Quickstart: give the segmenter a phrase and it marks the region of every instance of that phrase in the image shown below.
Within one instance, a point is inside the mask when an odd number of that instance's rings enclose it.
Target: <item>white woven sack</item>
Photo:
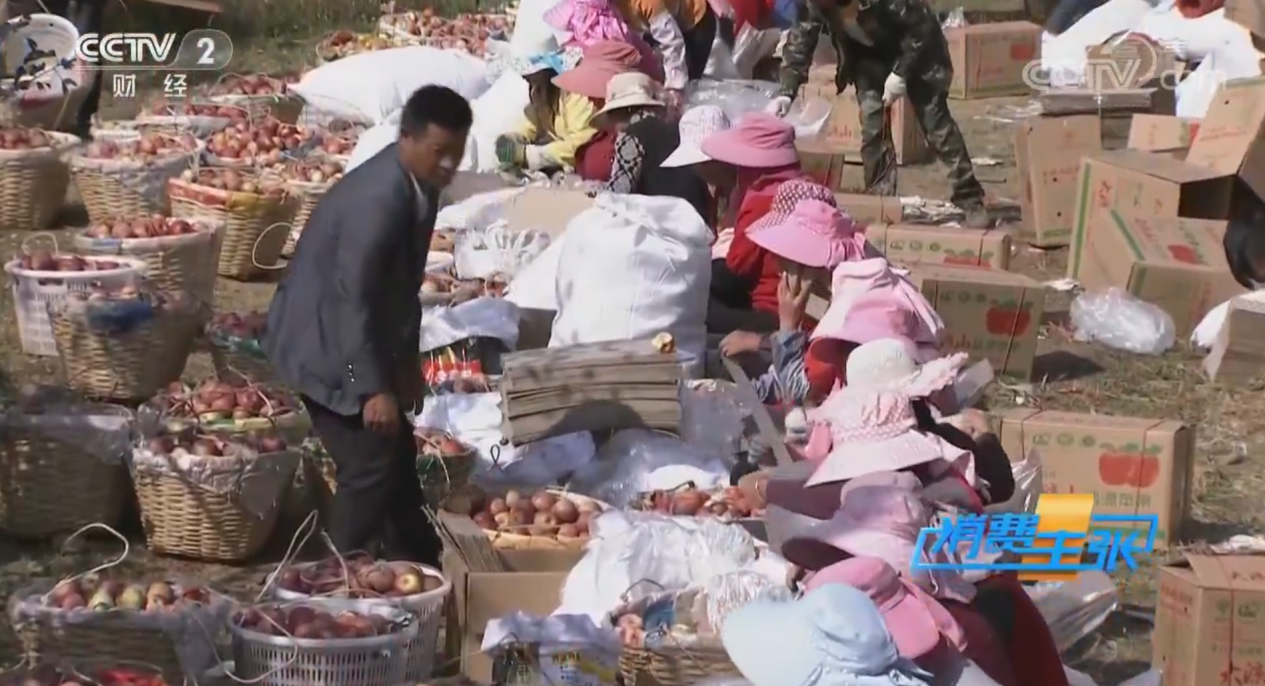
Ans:
[[[711,276],[710,230],[690,204],[677,198],[602,193],[591,208],[574,217],[568,225],[557,269],[556,288],[558,306],[549,347],[608,341],[650,338],[664,331],[673,335],[680,351],[701,360],[706,344],[705,320]]]

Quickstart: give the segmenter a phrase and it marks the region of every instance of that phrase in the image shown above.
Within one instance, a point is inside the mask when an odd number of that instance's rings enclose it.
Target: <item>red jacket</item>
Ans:
[[[778,314],[777,292],[780,275],[777,257],[753,243],[747,235],[747,229],[769,212],[778,187],[785,181],[809,178],[797,167],[768,174],[753,181],[744,194],[736,217],[733,241],[726,256],[726,265],[736,276],[757,281],[752,293],[753,309]]]

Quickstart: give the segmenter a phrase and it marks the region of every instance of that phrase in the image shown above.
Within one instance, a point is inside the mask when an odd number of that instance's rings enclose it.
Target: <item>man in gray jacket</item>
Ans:
[[[441,190],[452,182],[473,120],[470,105],[460,94],[440,86],[425,86],[412,95],[403,110],[398,140],[349,173],[326,193],[306,224],[288,274],[275,293],[268,315],[264,346],[281,379],[300,392],[316,433],[335,464],[337,485],[330,525],[333,542],[342,551],[364,550],[381,535],[391,554],[418,562],[437,563],[441,543],[422,512],[423,498],[416,466],[417,450],[406,413],[420,403],[420,293]]]

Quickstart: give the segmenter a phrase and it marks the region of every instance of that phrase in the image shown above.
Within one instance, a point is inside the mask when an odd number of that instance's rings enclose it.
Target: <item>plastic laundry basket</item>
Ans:
[[[59,305],[72,292],[87,293],[98,287],[109,289],[135,284],[146,264],[140,260],[111,256],[81,256],[86,262],[112,262],[120,265],[115,269],[74,272],[39,271],[21,268],[19,259],[6,262],[4,269],[11,279],[19,333],[23,350],[26,354],[56,357],[58,353],[48,312],[48,307]]]

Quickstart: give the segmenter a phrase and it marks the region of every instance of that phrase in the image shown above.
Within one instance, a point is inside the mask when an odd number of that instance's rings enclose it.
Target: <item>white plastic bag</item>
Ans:
[[[517,345],[519,320],[518,306],[501,298],[481,297],[457,305],[445,307],[424,307],[420,332],[420,352],[426,352],[472,337],[481,337],[499,340],[512,350]]]
[[[780,95],[776,84],[764,81],[727,79],[722,81],[705,78],[690,83],[686,92],[686,109],[702,105],[713,105],[721,108],[731,122],[736,122],[748,113],[767,111],[773,100]],[[817,135],[824,126],[832,110],[831,103],[820,98],[799,98],[782,119],[796,128],[796,138],[810,138]]]
[[[524,267],[534,261],[547,249],[551,241],[548,233],[535,230],[513,231],[503,222],[498,222],[486,228],[472,228],[458,235],[454,251],[458,276],[463,279],[485,279],[498,275],[512,278]]]
[[[427,85],[441,85],[450,88],[469,100],[475,100],[487,90],[486,65],[482,60],[463,51],[445,50],[422,46],[411,46],[355,54],[314,69],[303,76],[302,80],[291,89],[303,98],[305,103],[331,116],[374,125],[381,123],[392,113],[402,108],[416,90]]]
[[[518,272],[507,288],[506,299],[524,309],[530,309],[556,312],[559,306],[556,286],[558,273],[566,238],[566,233],[553,241],[540,256]]]
[[[352,152],[346,168],[348,172],[370,159],[398,139],[401,110],[391,114],[382,122],[365,131],[359,138]]]
[[[499,76],[489,89],[472,102],[474,122],[470,136],[476,149],[473,165],[474,170],[484,172],[496,171],[500,166],[496,157],[495,142],[498,137],[511,131],[522,118],[529,101],[529,93],[526,81],[516,73],[508,71]]]
[[[648,339],[664,331],[673,335],[679,351],[700,360],[706,347],[706,317],[711,271],[711,232],[693,207],[679,198],[602,193],[591,208],[576,216],[568,225],[558,267],[556,286],[558,306],[549,347],[619,340]]]
[[[1026,586],[1025,590],[1031,597],[1049,626],[1059,652],[1065,651],[1078,641],[1092,633],[1115,611],[1118,601],[1116,586],[1108,575],[1100,571],[1081,572],[1073,582],[1039,582],[1034,586]]]
[[[1229,300],[1217,306],[1208,312],[1192,332],[1190,341],[1193,347],[1206,349],[1212,347],[1220,333],[1228,317],[1230,302]]]
[[[620,508],[629,504],[637,494],[658,489],[671,489],[691,480],[700,488],[726,485],[731,464],[720,455],[685,443],[670,435],[643,429],[627,429],[618,432],[602,447],[594,461],[572,477],[572,488]]]
[[[1082,341],[1098,341],[1112,348],[1140,354],[1159,354],[1171,348],[1175,342],[1175,325],[1171,316],[1156,305],[1137,299],[1120,288],[1114,287],[1104,292],[1085,292],[1076,297],[1070,308],[1071,321],[1076,330],[1076,339]]]

